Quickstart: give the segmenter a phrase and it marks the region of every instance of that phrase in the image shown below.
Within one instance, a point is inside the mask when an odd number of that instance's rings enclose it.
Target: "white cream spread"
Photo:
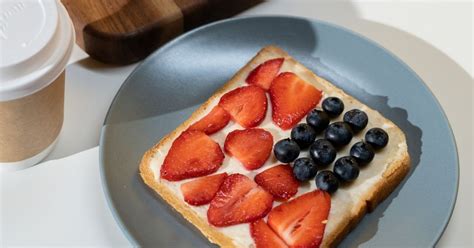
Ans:
[[[280,71],[289,71],[293,72],[306,81],[311,82],[324,93],[323,97],[334,96],[341,98],[345,106],[344,112],[356,108],[365,111],[369,117],[369,123],[367,127],[353,137],[350,144],[338,151],[337,158],[348,155],[351,145],[363,139],[366,131],[373,127],[380,127],[387,131],[390,139],[387,147],[376,153],[374,160],[360,171],[359,177],[349,185],[341,187],[331,197],[331,208],[325,231],[325,238],[340,222],[345,220],[347,216],[351,215],[351,211],[356,211],[355,202],[371,188],[377,181],[382,179],[383,170],[399,155],[394,153],[406,151],[406,145],[402,138],[392,134],[397,127],[391,123],[383,123],[383,119],[379,114],[363,105],[357,101],[346,97],[344,93],[329,87],[326,83],[316,79],[303,70],[303,65],[289,63],[285,61]],[[251,171],[246,170],[239,161],[226,154],[223,164],[216,173],[228,172],[228,174],[241,173],[252,179],[258,173],[272,166],[280,163],[272,154],[268,160],[261,168]],[[154,156],[151,167],[156,179],[167,186],[177,196],[183,199],[180,188],[180,184],[194,179],[171,182],[160,178],[160,168],[172,142],[168,142]],[[253,247],[253,241],[249,231],[249,224],[246,223],[227,227],[217,228],[223,233],[232,238],[237,247]],[[282,130],[274,124],[271,117],[272,111],[270,99],[267,93],[268,107],[264,121],[257,127],[272,132],[274,143],[290,136],[290,130]],[[228,133],[236,129],[245,129],[236,123],[232,121],[225,128],[210,136],[220,145],[223,151],[225,138]],[[310,180],[309,182],[301,185],[298,190],[297,196],[316,189],[315,180]],[[207,210],[209,205],[199,206],[200,207],[190,206],[199,216],[207,221]],[[235,88],[246,85],[245,78],[250,69],[246,68],[241,78],[236,79],[240,82]],[[219,101],[220,95],[209,105],[200,118],[204,117]],[[253,64],[252,68],[265,61],[257,59]],[[308,156],[308,151],[303,151],[300,156]],[[342,120],[342,113],[336,120]],[[281,203],[274,201],[274,207]],[[326,169],[332,169],[332,164]],[[304,117],[301,122],[306,122]],[[404,149],[398,148],[405,145]],[[321,100],[317,107],[320,107]],[[322,137],[321,133],[318,138]]]

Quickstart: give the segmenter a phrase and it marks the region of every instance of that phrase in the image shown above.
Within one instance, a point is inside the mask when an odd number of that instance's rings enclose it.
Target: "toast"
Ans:
[[[334,247],[353,229],[366,213],[371,211],[392,192],[408,173],[410,168],[410,159],[404,134],[396,125],[376,111],[365,105],[324,79],[316,75],[279,48],[274,46],[268,46],[264,48],[203,104],[184,122],[161,140],[144,154],[139,169],[143,181],[185,218],[202,232],[211,242],[223,247],[254,247],[255,245],[249,230],[249,224],[245,223],[223,227],[217,227],[209,224],[206,213],[210,205],[192,206],[186,203],[180,190],[180,184],[193,180],[189,179],[177,181],[170,181],[160,178],[160,168],[174,140],[194,123],[204,117],[219,103],[219,99],[226,93],[236,88],[246,85],[245,79],[253,69],[264,62],[276,58],[285,58],[279,72],[289,71],[295,73],[298,77],[311,84],[323,92],[322,99],[333,95],[343,100],[346,110],[357,108],[367,113],[369,120],[366,130],[373,127],[379,127],[385,130],[389,136],[389,141],[386,147],[376,152],[375,157],[369,165],[361,167],[359,176],[353,183],[339,187],[338,191],[331,195],[331,208],[320,247]],[[233,157],[226,155],[222,165],[216,172],[240,173],[252,179],[257,174],[278,163],[273,153],[261,168],[254,170],[247,170]],[[290,137],[290,130],[283,130],[277,127],[272,121],[272,107],[268,106],[265,117],[259,127],[268,130],[273,136],[273,142]],[[239,124],[231,121],[225,128],[209,136],[222,147],[227,134],[234,129],[243,129]],[[365,132],[361,132],[353,136],[350,144],[340,149],[337,156],[348,155],[350,147],[356,142],[362,140]],[[314,181],[310,179],[311,183],[299,187],[297,196],[316,189]],[[307,152],[302,152],[299,156],[307,156]],[[275,201],[273,207],[282,203]],[[318,103],[317,108],[321,107],[322,100]],[[342,120],[341,115],[334,120]],[[327,169],[332,168],[332,163]]]

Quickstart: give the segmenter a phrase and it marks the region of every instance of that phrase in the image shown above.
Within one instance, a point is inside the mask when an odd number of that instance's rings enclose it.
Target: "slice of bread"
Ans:
[[[338,151],[338,157],[348,155],[351,145],[363,139],[364,132],[373,127],[381,127],[388,133],[390,139],[388,145],[376,153],[374,160],[366,166],[361,168],[360,175],[353,183],[341,187],[331,197],[331,208],[321,247],[334,247],[353,229],[366,213],[371,211],[392,192],[407,174],[410,168],[410,159],[404,134],[396,125],[376,111],[371,109],[329,82],[319,77],[299,63],[278,47],[268,46],[263,49],[249,62],[228,82],[195,111],[192,116],[145,153],[140,165],[140,173],[145,183],[157,193],[177,211],[202,232],[210,241],[223,247],[253,247],[253,241],[250,235],[248,224],[240,224],[228,227],[218,228],[209,224],[206,217],[207,205],[196,207],[186,204],[180,191],[180,185],[190,180],[171,182],[160,178],[160,168],[167,153],[173,141],[192,124],[204,116],[216,105],[223,94],[235,88],[246,85],[245,78],[258,65],[270,59],[277,58],[286,58],[279,72],[289,71],[294,73],[323,92],[323,98],[333,96],[341,98],[345,105],[345,111],[356,108],[365,111],[369,118],[369,124],[364,130],[354,136],[350,144]],[[218,172],[241,173],[252,178],[258,173],[279,162],[271,155],[270,159],[261,168],[254,171],[248,171],[235,159],[227,156]],[[265,119],[259,127],[267,130],[272,133],[275,142],[281,139],[289,137],[289,130],[283,131],[272,123],[271,116],[271,107],[269,105]],[[244,129],[232,121],[223,130],[209,136],[222,146],[226,136],[231,130]],[[312,179],[310,183],[300,187],[297,196],[317,188]],[[299,156],[308,156],[304,152]],[[274,206],[281,204],[275,201]],[[342,119],[342,115],[336,119]]]

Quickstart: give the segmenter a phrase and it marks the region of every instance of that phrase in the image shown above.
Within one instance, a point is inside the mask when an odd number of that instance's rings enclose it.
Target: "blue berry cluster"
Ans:
[[[357,109],[353,109],[344,113],[343,121],[336,121],[331,123],[330,119],[335,118],[342,114],[344,110],[344,104],[342,100],[336,97],[328,97],[322,103],[322,110],[314,109],[307,114],[306,119],[306,123],[301,123],[295,126],[291,131],[291,137],[279,141],[275,144],[273,149],[276,159],[284,163],[293,163],[293,174],[296,179],[302,182],[305,182],[315,177],[316,186],[320,189],[332,193],[338,189],[340,183],[352,182],[357,178],[360,172],[359,168],[371,162],[375,155],[375,150],[384,148],[387,144],[389,139],[388,135],[382,128],[372,128],[365,133],[365,140],[357,142],[352,145],[348,156],[343,156],[337,159],[334,164],[333,170],[320,170],[331,164],[336,158],[337,150],[349,144],[355,134],[362,131],[368,125],[368,116],[364,111]],[[309,157],[303,157],[299,158],[300,151],[308,148]],[[318,134],[322,134],[323,138],[316,139]]]

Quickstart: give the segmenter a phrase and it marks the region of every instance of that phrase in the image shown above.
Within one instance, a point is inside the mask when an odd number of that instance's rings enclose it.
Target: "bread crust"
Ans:
[[[210,108],[213,108],[212,103],[224,93],[237,86],[244,71],[249,71],[250,68],[256,66],[255,60],[260,57],[270,54],[283,58],[291,63],[299,63],[282,50],[275,46],[267,46],[262,49],[253,59],[242,68],[225,84],[218,90],[204,103],[185,121],[173,131],[164,137],[156,144],[144,154],[139,167],[139,172],[145,184],[151,188],[179,213],[192,224],[199,229],[202,233],[209,241],[222,247],[236,247],[231,238],[225,235],[217,229],[209,224],[206,219],[201,218],[194,212],[190,206],[180,199],[164,184],[155,179],[154,173],[150,167],[151,162],[159,149],[175,139],[204,113]],[[355,208],[351,217],[341,224],[328,236],[322,242],[321,247],[336,247],[343,239],[359,222],[364,217],[366,213],[373,211],[377,206],[381,202],[396,188],[408,173],[410,169],[410,158],[406,148],[398,159],[389,164],[382,175],[382,180],[379,180],[363,198]],[[319,81],[329,85],[341,94],[348,97],[353,98],[338,88],[316,75],[310,70],[305,68],[304,73],[316,78]],[[396,127],[396,135],[401,135],[406,144],[405,136],[402,131],[394,124],[389,119],[385,120]]]

